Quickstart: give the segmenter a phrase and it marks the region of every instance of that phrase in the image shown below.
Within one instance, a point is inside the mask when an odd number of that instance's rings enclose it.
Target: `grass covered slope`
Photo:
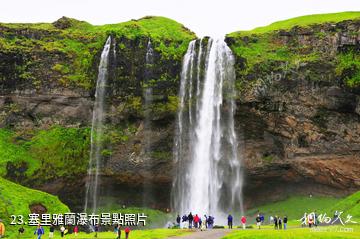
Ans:
[[[360,12],[354,11],[350,11],[348,12],[331,13],[325,14],[316,14],[297,17],[285,20],[275,22],[267,26],[259,27],[253,29],[249,31],[242,31],[231,33],[230,32],[229,36],[235,36],[238,34],[260,34],[272,31],[281,30],[288,30],[295,26],[302,26],[300,27],[309,26],[315,24],[329,23],[329,22],[333,23],[340,22],[346,20],[351,20],[355,19],[360,18]]]
[[[359,220],[357,220],[359,223],[360,219],[360,191],[357,192],[349,196],[330,207],[331,209],[329,210],[333,211],[337,211],[335,210],[342,211],[345,216],[348,214]]]
[[[308,213],[314,212],[316,210],[318,214],[322,214],[326,213],[328,216],[332,217],[335,211],[344,212],[342,217],[346,217],[349,213],[356,221],[360,221],[360,191],[359,191],[344,198],[325,197],[321,197],[313,196],[314,197],[297,196],[291,197],[285,200],[280,201],[259,206],[246,211],[247,215],[251,217],[255,217],[258,212],[264,213],[267,221],[269,216],[273,216],[277,215],[281,217],[286,215],[290,221],[299,220],[303,216],[305,212]]]
[[[64,17],[53,23],[22,24],[16,23],[0,23],[0,57],[9,59],[4,65],[0,64],[0,71],[7,72],[11,75],[17,75],[21,80],[31,82],[35,88],[40,88],[43,84],[43,77],[46,82],[57,79],[56,80],[65,86],[75,86],[87,89],[91,88],[96,74],[97,59],[108,36],[112,35],[120,39],[130,39],[151,38],[154,47],[164,58],[180,60],[187,49],[188,42],[196,37],[194,33],[189,30],[179,23],[170,19],[162,17],[147,17],[122,23],[97,26],[92,25],[86,22]],[[17,54],[16,58],[9,58],[13,54]],[[2,79],[9,76],[0,76],[0,84]]]
[[[20,215],[24,216],[24,220],[27,221],[29,212],[31,214],[30,206],[38,204],[42,205],[47,209],[47,213],[53,214],[58,213],[63,213],[70,212],[69,208],[65,205],[55,196],[36,190],[30,189],[25,187],[9,181],[0,177],[0,218],[4,221],[7,226],[7,230],[11,232],[17,230],[17,226],[8,226],[11,221],[10,215]]]
[[[267,204],[247,211],[248,216],[255,216],[258,212],[264,213],[267,222],[269,217],[269,216],[273,216],[277,215],[281,217],[288,216],[288,220],[299,220],[303,216],[305,212],[308,213],[314,212],[315,210],[319,213],[323,213],[328,212],[331,207],[335,204],[341,201],[341,199],[329,197],[311,197],[313,198],[302,196],[295,196],[289,198],[285,200]]]

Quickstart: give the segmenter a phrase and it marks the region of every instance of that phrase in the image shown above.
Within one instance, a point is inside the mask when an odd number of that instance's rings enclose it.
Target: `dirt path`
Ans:
[[[234,230],[224,229],[213,229],[211,230],[194,232],[188,235],[176,237],[171,237],[167,239],[219,239],[223,237],[229,233],[233,231]]]

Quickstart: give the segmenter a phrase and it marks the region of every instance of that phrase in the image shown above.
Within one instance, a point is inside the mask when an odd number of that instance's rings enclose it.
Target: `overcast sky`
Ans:
[[[0,22],[52,22],[63,16],[73,17],[80,20],[84,20],[97,25],[109,23],[116,23],[139,18],[148,15],[165,16],[182,23],[193,31],[199,36],[209,35],[212,36],[220,36],[238,30],[247,30],[259,26],[270,24],[272,22],[302,15],[346,11],[360,11],[360,0],[1,0],[0,7]]]

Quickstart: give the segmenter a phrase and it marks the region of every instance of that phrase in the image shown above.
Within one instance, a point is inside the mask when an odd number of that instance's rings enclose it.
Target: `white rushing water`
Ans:
[[[101,162],[102,157],[101,152],[103,148],[102,142],[102,137],[104,132],[105,108],[105,104],[106,88],[108,79],[108,75],[109,55],[111,44],[111,37],[109,36],[105,44],[102,52],[100,61],[98,69],[98,75],[96,87],[94,107],[93,108],[92,126],[91,133],[91,148],[89,164],[88,171],[88,176],[86,184],[86,188],[85,203],[84,210],[89,212],[95,213],[97,208],[99,191],[98,187],[99,183],[99,170]],[[114,47],[114,54],[116,53]]]
[[[172,201],[174,210],[182,215],[190,212],[194,214],[215,216],[216,224],[223,223],[228,213],[243,213],[242,196],[242,176],[241,159],[238,152],[238,142],[234,127],[235,95],[234,85],[235,81],[234,58],[231,51],[223,40],[202,39],[190,42],[187,52],[183,60],[180,89],[180,104],[178,114],[174,153],[176,165],[176,173],[173,184]]]

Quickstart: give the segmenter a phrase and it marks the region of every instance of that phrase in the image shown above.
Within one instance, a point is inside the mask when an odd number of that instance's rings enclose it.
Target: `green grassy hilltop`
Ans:
[[[9,181],[4,179],[0,177],[0,217],[4,222],[6,226],[6,235],[10,238],[14,238],[17,231],[20,226],[14,225],[9,225],[12,220],[11,215],[16,215],[19,220],[19,215],[23,216],[24,223],[28,221],[28,216],[31,212],[30,208],[31,206],[40,205],[46,209],[46,213],[53,214],[63,213],[70,212],[69,208],[60,201],[57,196],[54,196],[47,193],[25,187]],[[26,227],[27,231],[31,230],[32,231],[34,227]]]
[[[243,78],[256,75],[261,79],[270,72],[290,72],[298,71],[300,66],[311,66],[305,74],[305,78],[314,81],[321,81],[325,71],[320,70],[326,68],[326,73],[331,75],[332,78],[339,78],[349,87],[357,87],[360,83],[360,60],[355,48],[348,47],[341,50],[333,43],[339,32],[350,40],[358,34],[356,29],[347,26],[360,21],[360,12],[339,12],[341,13],[317,14],[297,17],[286,20],[276,22],[264,27],[259,27],[249,31],[239,31],[227,34],[227,40],[232,50],[237,57],[245,59],[245,64],[242,68],[237,67],[237,88],[245,91]],[[348,20],[354,21],[347,24],[339,24]]]
[[[304,27],[316,24],[329,23],[335,23],[340,22],[346,20],[351,20],[360,18],[360,12],[354,11],[350,11],[348,12],[331,13],[325,14],[319,14],[307,15],[293,18],[275,22],[269,25],[255,28],[251,30],[247,31],[239,31],[228,34],[228,36],[244,35],[255,34],[261,34],[273,31],[280,30],[288,30],[296,26]]]
[[[0,23],[0,28],[2,32],[0,39],[0,54],[8,55],[12,53],[20,53],[19,58],[26,62],[20,69],[16,69],[20,78],[30,81],[37,87],[41,86],[39,79],[38,71],[44,63],[36,55],[41,54],[43,59],[47,55],[51,55],[53,59],[49,59],[46,66],[51,74],[58,75],[60,82],[65,86],[75,86],[87,89],[91,88],[96,72],[96,57],[102,49],[107,37],[111,35],[120,39],[137,40],[144,38],[148,38],[152,39],[155,50],[159,52],[163,58],[180,60],[187,49],[188,42],[196,37],[195,34],[176,21],[163,17],[153,17],[151,16],[116,24],[110,24],[99,26],[95,26],[83,21],[79,21],[75,19],[64,17],[53,23]]]

